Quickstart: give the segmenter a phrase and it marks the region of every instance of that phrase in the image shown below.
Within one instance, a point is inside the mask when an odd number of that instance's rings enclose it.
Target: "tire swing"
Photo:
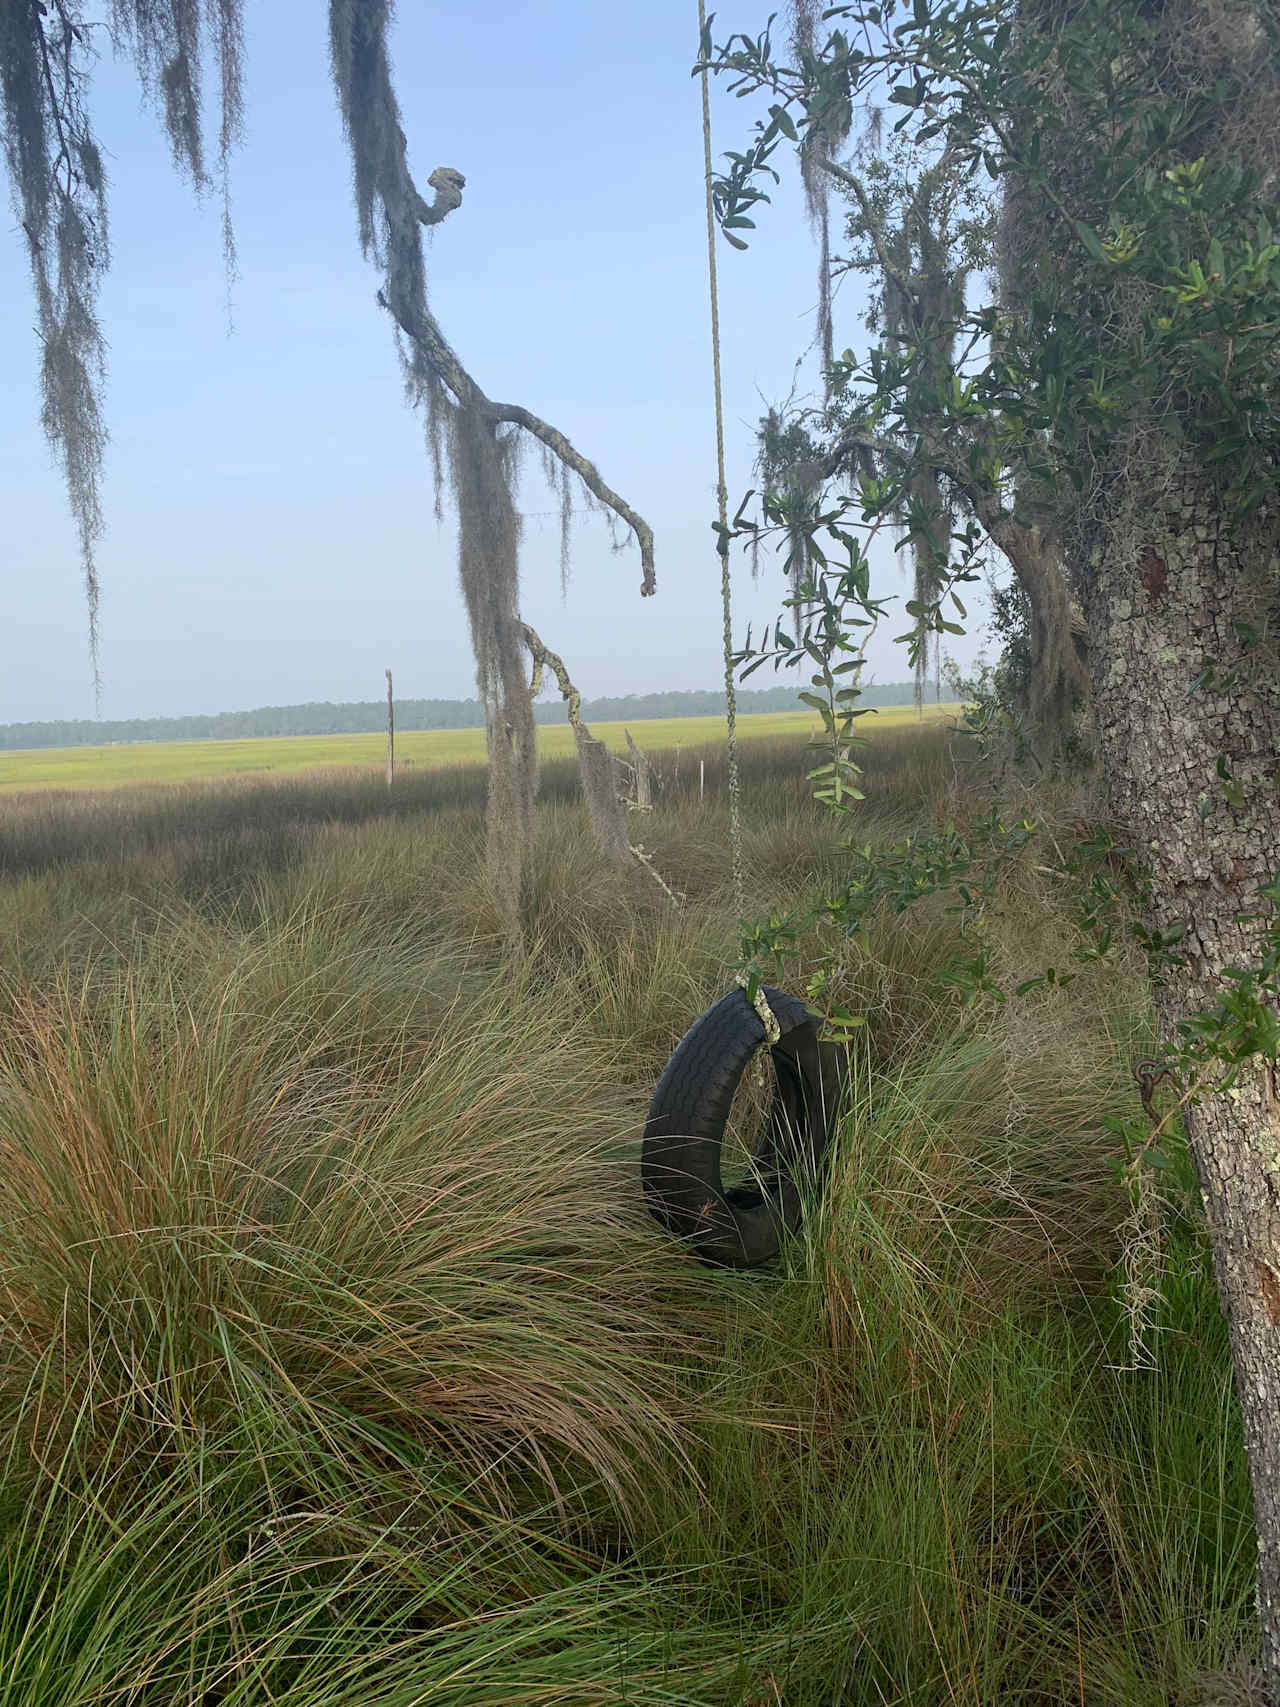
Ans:
[[[783,1236],[799,1227],[803,1206],[797,1182],[815,1180],[825,1155],[842,1080],[839,1049],[818,1043],[822,1021],[799,999],[773,987],[761,986],[756,1005],[747,1000],[744,988],[734,988],[695,1022],[674,1051],[656,1088],[645,1127],[641,1163],[642,1184],[649,1210],[666,1230],[689,1239],[696,1254],[712,1265],[745,1268],[766,1262],[778,1253]],[[729,833],[734,897],[739,918],[745,913],[733,661],[725,467],[708,76],[703,67],[701,85],[717,465],[725,695],[727,716]],[[721,1164],[724,1131],[741,1077],[767,1035],[775,1080],[772,1105],[744,1180],[726,1189]],[[698,0],[700,40],[707,34],[705,0]]]
[[[743,1268],[759,1265],[777,1255],[784,1235],[794,1233],[803,1217],[800,1184],[816,1178],[824,1158],[839,1091],[838,1052],[818,1042],[822,1022],[802,1000],[767,985],[762,990],[780,1033],[769,1049],[776,1080],[772,1104],[744,1180],[726,1188],[722,1176],[722,1143],[734,1095],[748,1065],[767,1035],[765,1025],[740,987],[730,991],[696,1021],[676,1048],[656,1088],[645,1127],[641,1161],[642,1184],[650,1213],[670,1232],[688,1239],[696,1255],[713,1266]]]

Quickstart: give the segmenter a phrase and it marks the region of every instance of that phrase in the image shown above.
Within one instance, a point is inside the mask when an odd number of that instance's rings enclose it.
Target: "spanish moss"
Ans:
[[[406,141],[387,50],[391,0],[330,0],[330,61],[350,150],[360,246],[384,276],[378,302],[391,313],[410,400],[424,409],[438,516],[445,469],[442,451],[447,439],[447,477],[459,520],[459,571],[475,655],[478,688],[485,711],[489,755],[488,868],[495,896],[512,946],[521,945],[521,891],[536,788],[536,753],[530,684],[525,680],[524,641],[519,619],[519,528],[514,496],[517,448],[525,433],[543,446],[545,470],[560,505],[562,586],[567,583],[574,475],[588,497],[625,522],[641,549],[643,594],[654,590],[652,533],[645,522],[613,491],[563,434],[521,406],[495,403],[488,398],[452,350],[428,306],[422,227],[437,225],[461,205],[465,179],[454,167],[438,167],[428,176],[433,201],[420,196],[409,170]]]
[[[25,239],[33,283],[40,350],[41,424],[63,472],[83,566],[96,709],[101,713],[100,590],[95,551],[103,529],[101,490],[107,431],[105,417],[106,343],[98,317],[99,292],[109,260],[107,181],[87,105],[89,77],[97,58],[93,30],[80,0],[7,0],[0,8],[0,133],[13,202]],[[112,38],[133,60],[144,90],[161,113],[175,161],[199,190],[207,186],[201,135],[202,15],[209,21],[221,82],[221,122],[218,153],[224,193],[224,241],[229,269],[235,262],[227,192],[229,157],[242,127],[240,0],[116,0],[111,15]]]
[[[780,503],[786,517],[787,571],[792,597],[799,599],[814,570],[811,546],[811,524],[820,507],[825,478],[820,450],[803,414],[790,413],[789,402],[780,409],[772,408],[758,421],[755,469],[765,491]],[[758,538],[753,541],[752,571],[758,574]]]
[[[853,117],[847,102],[828,107],[807,129],[798,155],[807,211],[819,245],[817,332],[817,342],[824,370],[824,390],[829,391],[827,372],[833,360],[833,328],[829,185],[826,163],[848,138]],[[808,68],[816,58],[815,31],[825,11],[819,0],[791,0],[792,43],[799,65]]]
[[[524,854],[531,834],[536,783],[536,734],[532,695],[526,679],[526,649],[518,606],[518,568],[519,520],[514,501],[518,439],[511,432],[502,433],[473,407],[450,405],[447,418],[452,486],[458,514],[458,565],[476,664],[478,690],[485,714],[489,777],[487,808],[487,856],[489,879],[509,937],[519,940]]]

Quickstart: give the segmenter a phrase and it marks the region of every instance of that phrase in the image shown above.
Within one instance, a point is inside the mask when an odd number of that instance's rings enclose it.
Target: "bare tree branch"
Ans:
[[[632,529],[640,548],[642,565],[641,596],[651,596],[656,590],[653,535],[650,527],[602,478],[593,464],[584,457],[561,432],[521,406],[501,403],[486,402],[485,406],[492,419],[518,425],[545,444],[560,460],[568,465],[591,492]]]
[[[647,522],[604,481],[597,469],[563,433],[522,406],[492,401],[474,381],[448,343],[426,303],[395,289],[394,277],[389,291],[379,291],[378,302],[391,312],[402,332],[422,354],[423,360],[462,406],[475,409],[492,422],[517,426],[539,440],[582,481],[586,488],[632,530],[640,549],[642,569],[641,595],[650,597],[656,590],[653,533]],[[453,168],[439,167],[427,180],[436,192],[434,203],[429,204],[414,192],[416,214],[421,224],[436,225],[461,204],[464,177]]]
[[[593,735],[581,716],[581,697],[560,657],[546,647],[536,632],[527,624],[521,624],[521,635],[535,663],[534,687],[540,685],[542,668],[551,668],[567,706],[568,718],[576,744],[585,800],[595,837],[602,854],[617,868],[632,874],[637,868],[637,861],[657,879],[658,873],[630,844],[625,811],[618,794],[616,764],[606,745]]]
[[[461,204],[465,177],[453,167],[438,167],[429,176],[428,183],[436,192],[433,202],[428,206],[419,195],[415,211],[420,223],[429,226],[439,223]]]

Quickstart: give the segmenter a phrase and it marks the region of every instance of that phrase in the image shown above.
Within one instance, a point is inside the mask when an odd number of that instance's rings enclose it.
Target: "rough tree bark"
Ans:
[[[1178,1023],[1216,1003],[1231,987],[1226,971],[1259,963],[1268,911],[1259,890],[1280,868],[1280,680],[1274,643],[1280,612],[1280,520],[1274,499],[1248,514],[1226,492],[1229,470],[1200,468],[1193,453],[1196,405],[1174,393],[1140,406],[1097,458],[1090,480],[1059,522],[1083,585],[1095,723],[1113,814],[1128,830],[1148,872],[1150,925],[1186,925],[1185,960],[1164,972],[1153,993],[1164,1038],[1178,1039]],[[1280,1707],[1280,1112],[1273,1073],[1266,1065],[1250,1067],[1228,1093],[1207,1094],[1187,1112],[1187,1130],[1201,1186],[1222,1308],[1228,1324],[1256,1511],[1263,1688],[1272,1707]],[[1141,86],[1172,111],[1205,112],[1204,91],[1220,85],[1228,94],[1180,145],[1185,161],[1217,149],[1256,170],[1252,195],[1261,212],[1275,197],[1274,114],[1280,68],[1253,0],[1168,0],[1142,12],[1154,24],[1139,48],[1147,70]],[[1054,103],[1059,123],[1043,127],[1030,109],[1023,123],[1041,142],[1040,167],[1059,199],[1009,230],[1003,269],[1014,308],[1045,292],[1079,290],[1080,248],[1073,220],[1107,228],[1110,137],[1090,122],[1089,92],[1074,91],[1053,40],[1074,26],[1071,0],[1019,0],[1019,30],[1051,48],[1039,62],[1040,100]],[[1137,326],[1152,298],[1121,282],[1107,287],[1096,280],[1079,305],[1096,323],[1099,346]]]
[[[1186,963],[1169,971],[1155,995],[1162,1033],[1174,1037],[1178,1023],[1221,997],[1225,969],[1257,963],[1262,926],[1240,916],[1261,909],[1258,888],[1280,869],[1280,684],[1241,643],[1239,624],[1257,623],[1261,608],[1276,608],[1280,577],[1280,535],[1274,513],[1230,522],[1215,491],[1185,456],[1166,443],[1164,469],[1152,469],[1152,488],[1165,498],[1141,507],[1128,499],[1093,528],[1087,608],[1096,723],[1113,808],[1150,870],[1153,924],[1186,923]],[[1269,1699],[1280,1702],[1280,1103],[1272,1068],[1252,1068],[1228,1094],[1209,1095],[1189,1109],[1187,1125],[1204,1200],[1222,1309],[1228,1321],[1254,1494],[1259,1542],[1259,1605]],[[1228,686],[1212,682],[1187,695],[1202,659],[1213,657]],[[1229,804],[1217,769],[1220,755],[1240,787],[1243,807]]]

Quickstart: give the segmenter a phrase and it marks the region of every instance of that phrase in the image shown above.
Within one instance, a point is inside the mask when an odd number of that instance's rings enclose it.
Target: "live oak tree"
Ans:
[[[1257,1518],[1261,1674],[1268,1701],[1280,1704],[1280,1095],[1277,1088],[1280,828],[1280,251],[1275,235],[1280,136],[1280,7],[1270,0],[916,0],[831,7],[822,48],[797,65],[780,64],[768,36],[738,36],[704,56],[773,103],[754,140],[716,186],[720,214],[729,222],[759,198],[758,174],[785,136],[803,137],[830,109],[888,100],[902,135],[1001,186],[1005,212],[1000,300],[955,313],[957,359],[940,374],[935,342],[883,344],[845,368],[846,443],[911,453],[896,479],[849,476],[844,503],[823,523],[838,549],[852,527],[892,511],[916,468],[933,467],[962,479],[987,533],[1067,566],[1084,606],[1094,717],[1115,820],[1144,860],[1155,1007],[1200,1179],[1221,1304],[1228,1321]],[[917,632],[942,625],[947,587],[917,610]],[[967,529],[950,581],[972,573]]]
[[[832,257],[823,204],[821,275],[828,280],[818,308],[825,358],[824,404],[816,409],[772,411],[760,424],[757,470],[765,484],[781,494],[791,521],[789,545],[793,584],[809,567],[803,520],[818,509],[831,479],[880,475],[896,483],[895,515],[911,558],[914,605],[927,608],[946,581],[956,521],[975,519],[1010,563],[1027,615],[1025,644],[1031,658],[1023,710],[1033,745],[1052,766],[1088,746],[1088,677],[1081,644],[1083,621],[1045,507],[1031,521],[1009,514],[974,470],[989,463],[988,422],[970,419],[967,440],[958,433],[947,402],[957,359],[958,314],[999,271],[1017,221],[1008,207],[1001,212],[995,187],[976,182],[947,140],[919,145],[908,135],[885,135],[883,108],[841,101],[840,140],[852,143],[852,154],[832,146],[827,125],[816,157],[806,128],[799,159],[809,201],[815,158],[828,194],[837,192],[845,211],[846,255]],[[848,361],[832,359],[831,282],[852,271],[868,277],[870,300],[866,323],[887,352],[913,349],[913,384],[899,400],[896,419],[870,434],[848,387]],[[942,635],[926,629],[919,634],[913,665],[919,706],[931,664],[938,670]],[[803,36],[797,25],[806,7],[793,0],[793,42],[813,55],[813,20]],[[1038,485],[1024,468],[1018,477],[1024,512],[1037,496]]]
[[[893,445],[867,437],[844,386],[832,409],[834,431],[826,465],[834,471],[867,468],[891,478],[906,469],[901,514],[908,530],[914,573],[913,603],[927,609],[946,580],[956,522],[973,519],[1009,562],[1027,609],[1028,678],[1025,711],[1032,742],[1046,764],[1054,767],[1079,751],[1089,700],[1085,662],[1078,641],[1081,626],[1060,541],[1053,532],[1051,502],[1028,519],[1043,488],[1024,467],[1016,476],[1023,517],[1008,513],[976,471],[991,459],[990,423],[974,417],[965,436],[946,418],[959,352],[960,316],[996,274],[1001,298],[1010,292],[999,261],[1008,255],[1016,219],[989,186],[977,185],[947,139],[918,148],[900,134],[882,143],[883,114],[873,107],[861,141],[867,157],[847,165],[829,162],[849,205],[847,232],[853,246],[848,263],[874,280],[869,326],[891,351],[913,348],[916,374]],[[936,666],[942,635],[922,631],[914,669],[919,703],[931,649]]]
[[[928,603],[946,574],[957,508],[971,510],[961,483],[937,465],[915,457],[913,437],[848,433],[847,363],[832,357],[831,281],[856,270],[870,277],[870,304],[865,324],[889,346],[913,345],[938,375],[949,375],[954,365],[957,310],[964,300],[967,279],[990,251],[993,203],[975,196],[966,176],[952,169],[946,155],[931,159],[903,146],[883,147],[881,113],[873,108],[859,123],[842,127],[855,132],[854,169],[825,144],[814,165],[810,147],[800,149],[801,172],[819,170],[826,194],[837,193],[846,212],[847,258],[831,257],[823,205],[821,270],[828,280],[818,308],[824,354],[824,402],[818,409],[772,411],[759,425],[757,471],[767,487],[783,495],[791,518],[789,547],[793,594],[811,566],[805,542],[804,514],[818,511],[832,479],[852,475],[903,474],[896,514],[911,559],[914,603]],[[930,666],[940,663],[939,637],[926,632],[916,650],[913,671],[917,709],[922,704]]]

